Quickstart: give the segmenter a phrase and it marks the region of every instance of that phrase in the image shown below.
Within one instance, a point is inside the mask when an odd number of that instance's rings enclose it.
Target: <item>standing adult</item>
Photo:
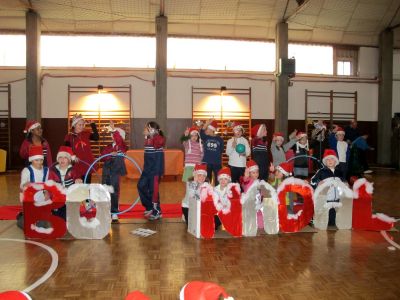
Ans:
[[[46,167],[51,167],[52,163],[52,157],[50,148],[49,144],[46,139],[43,138],[43,130],[40,123],[35,120],[27,120],[24,132],[27,135],[21,145],[19,153],[21,158],[25,160],[25,165],[28,166],[29,164],[29,149],[33,146],[40,146],[42,147],[44,159],[43,164]]]
[[[349,125],[345,127],[345,137],[348,143],[350,144],[360,136],[360,134],[358,130],[358,125],[356,120],[351,120]]]
[[[71,147],[76,156],[76,162],[74,166],[79,177],[80,177],[84,180],[85,175],[90,165],[94,162],[94,157],[91,149],[91,145],[90,141],[99,141],[99,136],[95,122],[90,124],[92,131],[86,130],[85,127],[85,120],[81,114],[75,114],[72,119],[71,126],[71,131],[65,136],[64,141],[65,145]],[[91,174],[88,174],[87,178],[86,183],[91,183]]]

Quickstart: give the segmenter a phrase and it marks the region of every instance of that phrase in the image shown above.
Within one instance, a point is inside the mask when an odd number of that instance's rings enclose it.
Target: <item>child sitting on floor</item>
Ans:
[[[38,146],[32,145],[29,149],[29,158],[28,158],[30,165],[22,170],[21,175],[21,179],[20,188],[22,193],[27,186],[32,183],[37,183],[42,182],[42,183],[48,180],[48,168],[43,166],[44,157],[43,152],[42,146]],[[24,212],[22,212],[17,215],[17,226],[24,230]],[[43,226],[37,225],[41,227]]]
[[[75,157],[72,151],[72,148],[67,146],[60,146],[59,150],[57,154],[57,164],[56,164],[50,168],[49,173],[48,179],[56,182],[61,184],[64,188],[68,188],[70,186],[75,183],[82,183],[82,179],[80,177],[76,172],[72,165],[72,161]],[[56,210],[54,210],[54,214],[59,216],[66,220],[66,205]]]

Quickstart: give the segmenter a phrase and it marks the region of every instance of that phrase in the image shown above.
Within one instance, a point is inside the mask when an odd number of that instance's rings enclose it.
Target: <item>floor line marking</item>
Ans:
[[[40,247],[48,251],[51,256],[52,260],[51,264],[48,270],[44,275],[31,285],[23,290],[23,292],[28,293],[46,281],[50,278],[57,268],[58,264],[58,255],[56,251],[52,248],[42,243],[41,243],[34,241],[17,239],[1,238],[0,237],[0,241],[11,241],[23,243],[32,244]]]
[[[387,242],[396,248],[400,250],[400,245],[395,242],[391,239],[390,238],[387,233],[386,231],[380,231],[381,235],[384,237]]]

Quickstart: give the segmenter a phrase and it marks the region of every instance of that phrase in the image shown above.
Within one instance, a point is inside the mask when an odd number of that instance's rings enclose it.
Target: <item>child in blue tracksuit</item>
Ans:
[[[150,220],[156,220],[161,218],[161,213],[159,195],[159,182],[161,177],[164,173],[164,152],[163,148],[165,144],[165,139],[159,125],[155,122],[151,121],[146,124],[143,133],[145,137],[144,154],[144,164],[141,176],[137,184],[138,190],[142,205],[146,208],[144,214]]]
[[[110,125],[107,129],[111,132],[112,140],[113,142],[105,147],[101,152],[101,155],[112,154],[111,156],[108,156],[102,159],[104,162],[102,174],[102,183],[113,186],[113,193],[111,193],[111,209],[112,223],[118,223],[119,204],[120,184],[120,177],[125,176],[127,172],[126,169],[124,159],[122,156],[118,156],[118,154],[124,154],[127,150],[127,146],[125,142],[125,137],[126,133],[123,129],[114,127],[114,124],[111,120]]]
[[[222,166],[222,155],[224,151],[224,141],[220,136],[216,135],[217,127],[217,123],[214,119],[209,119],[204,125],[200,132],[200,136],[203,142],[204,148],[204,153],[202,162],[207,164],[207,179],[208,177],[211,183],[212,179],[212,174],[214,174],[214,185],[217,186],[218,184],[218,173]]]

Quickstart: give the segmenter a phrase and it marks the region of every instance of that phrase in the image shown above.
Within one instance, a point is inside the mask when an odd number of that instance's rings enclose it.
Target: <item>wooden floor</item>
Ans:
[[[34,299],[123,299],[131,291],[138,289],[154,299],[178,299],[180,288],[187,282],[193,280],[211,281],[220,284],[236,299],[400,299],[400,250],[392,251],[388,249],[389,244],[379,232],[353,231],[319,231],[315,233],[284,234],[273,236],[263,235],[255,238],[198,240],[187,234],[183,223],[176,219],[167,219],[154,223],[133,219],[119,225],[113,225],[111,234],[103,240],[75,240],[69,237],[63,240],[39,241],[54,249],[58,253],[59,263],[55,273],[45,282],[29,293]],[[14,221],[0,221],[0,287],[0,291],[15,289],[22,290],[33,283],[47,271],[51,262],[50,255],[40,247],[1,239],[24,239],[23,233],[16,226]],[[380,171],[369,178],[375,182],[374,210],[396,217],[400,217],[400,174],[392,171]],[[18,203],[18,174],[0,175],[0,205],[14,205]],[[179,203],[184,193],[182,182],[177,181],[164,181],[161,185],[161,198],[164,203]],[[122,202],[129,203],[136,198],[135,181],[122,180]],[[156,234],[145,238],[132,235],[130,231],[139,227],[157,230]],[[395,242],[400,243],[400,233],[390,232]]]

